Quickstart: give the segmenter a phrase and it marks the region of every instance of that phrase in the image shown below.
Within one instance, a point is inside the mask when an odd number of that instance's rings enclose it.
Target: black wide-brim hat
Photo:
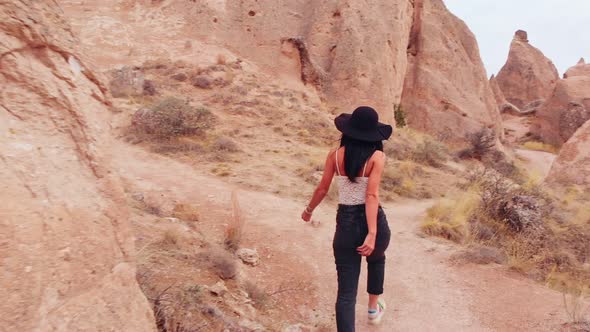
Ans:
[[[379,122],[378,114],[372,107],[362,106],[354,110],[353,114],[344,113],[338,116],[334,121],[337,129],[344,134],[354,139],[371,142],[386,140],[390,137],[393,131],[392,126]]]

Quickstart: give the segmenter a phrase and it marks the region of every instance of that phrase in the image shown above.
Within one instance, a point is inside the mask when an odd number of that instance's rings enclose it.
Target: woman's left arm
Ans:
[[[322,178],[319,184],[315,190],[312,198],[310,202],[303,212],[301,217],[304,221],[309,222],[311,218],[313,211],[321,202],[324,198],[328,192],[335,172],[335,160],[334,156],[335,150],[329,153],[326,159]]]

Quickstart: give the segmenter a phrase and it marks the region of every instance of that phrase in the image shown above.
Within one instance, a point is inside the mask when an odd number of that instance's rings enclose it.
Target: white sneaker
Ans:
[[[386,306],[385,302],[381,299],[379,299],[377,305],[377,311],[369,310],[368,314],[368,318],[369,324],[374,325],[375,325],[379,324],[384,314],[386,307]]]

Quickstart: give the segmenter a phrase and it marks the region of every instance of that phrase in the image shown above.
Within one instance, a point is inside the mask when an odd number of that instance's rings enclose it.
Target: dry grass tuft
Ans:
[[[234,189],[231,196],[232,206],[232,218],[228,224],[225,231],[224,245],[227,250],[234,252],[239,248],[242,239],[244,222],[242,213],[239,204],[237,193]]]
[[[563,295],[563,303],[564,309],[568,316],[570,321],[568,325],[575,331],[590,331],[590,306],[587,301],[590,300],[590,285],[579,277],[573,277],[568,274],[552,271],[547,278],[547,283],[552,287],[560,290]]]
[[[188,204],[178,204],[174,207],[172,216],[174,217],[182,220],[195,222],[199,221],[199,209],[195,206]]]
[[[211,147],[212,150],[218,152],[227,152],[232,153],[241,151],[238,145],[234,140],[230,138],[225,136],[222,136],[217,138]]]
[[[161,238],[159,242],[162,246],[167,247],[174,247],[178,245],[181,241],[182,235],[177,229],[173,228],[169,228],[163,233]]]
[[[450,157],[448,147],[434,139],[433,137],[423,133],[418,132],[408,128],[397,129],[396,135],[390,141],[385,143],[384,150],[385,154],[390,158],[402,161],[407,160],[422,164],[428,166],[437,168],[442,166]]]
[[[458,243],[466,241],[469,235],[469,223],[471,216],[477,209],[479,205],[479,197],[473,188],[460,194],[455,198],[445,198],[440,200],[432,207],[427,211],[427,215],[421,227],[423,232],[430,235],[442,237]]]
[[[247,293],[249,298],[254,302],[255,307],[259,308],[263,308],[268,305],[270,298],[269,294],[256,283],[251,281],[246,281],[243,285],[243,290]]]
[[[548,153],[557,154],[559,149],[556,147],[552,145],[536,141],[529,141],[524,143],[521,147],[524,149],[539,151],[548,152]]]

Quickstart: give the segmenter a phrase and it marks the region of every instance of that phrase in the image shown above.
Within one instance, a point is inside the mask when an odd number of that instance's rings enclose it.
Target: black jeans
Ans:
[[[336,306],[336,316],[338,332],[344,332],[355,331],[355,309],[361,263],[361,256],[356,249],[363,244],[368,232],[368,228],[364,204],[362,205],[339,205],[337,215],[337,224],[333,242],[333,246],[338,278],[338,292]],[[385,266],[385,253],[390,241],[390,231],[384,211],[379,206],[377,220],[377,234],[375,248],[372,254],[366,258],[368,265],[368,272],[367,293],[375,295],[383,294],[383,289]]]

